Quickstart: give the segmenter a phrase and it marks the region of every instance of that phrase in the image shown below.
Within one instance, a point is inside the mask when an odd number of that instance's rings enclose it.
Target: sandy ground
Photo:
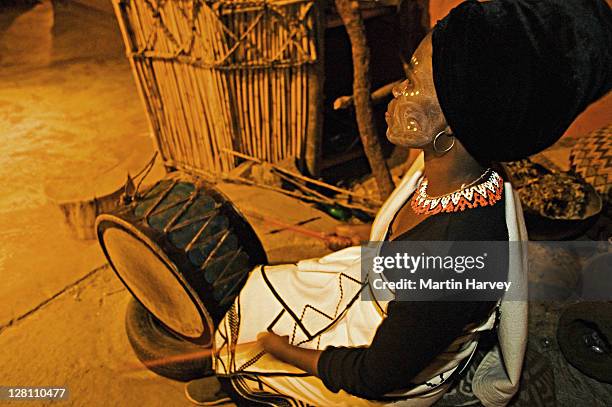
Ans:
[[[100,251],[94,241],[76,241],[63,223],[62,215],[52,201],[55,196],[85,199],[106,193],[105,186],[92,181],[104,180],[109,172],[117,171],[128,162],[133,167],[142,166],[153,152],[146,120],[126,61],[102,54],[99,59],[78,63],[68,63],[75,55],[51,50],[43,58],[29,53],[22,55],[15,47],[24,52],[29,49],[42,52],[52,45],[55,38],[49,30],[54,19],[49,1],[43,3],[14,19],[4,33],[0,33],[0,46],[8,56],[0,60],[0,132],[2,139],[0,146],[0,221],[0,271],[3,283],[0,287],[0,297],[5,305],[0,308],[0,326],[21,315],[89,271],[104,264]],[[134,151],[139,151],[139,157],[129,160]],[[119,186],[119,179],[110,180]],[[12,17],[4,13],[0,18]]]
[[[125,310],[129,295],[108,267],[96,241],[77,240],[55,203],[64,200],[83,200],[106,194],[120,186],[128,172],[134,173],[150,159],[153,149],[145,114],[136,90],[114,18],[105,6],[88,8],[80,4],[53,11],[50,0],[28,10],[3,10],[0,17],[0,214],[0,385],[41,386],[68,386],[70,393],[68,404],[82,406],[113,405],[129,406],[142,405],[178,406],[189,405],[183,395],[183,385],[156,375],[141,367],[130,347],[123,327]],[[292,222],[305,222],[305,226],[315,230],[332,231],[336,223],[326,215],[280,195],[229,184],[221,187],[241,209]],[[271,262],[283,262],[320,255],[327,250],[321,241],[304,238],[254,219],[253,224],[261,234]],[[147,180],[151,182],[164,175],[159,164]]]
[[[138,151],[131,169],[142,166],[153,152],[151,141],[147,134],[147,125],[126,64],[122,62],[110,62],[88,66],[73,65],[1,78],[3,85],[0,92],[0,131],[3,135],[3,142],[0,146],[0,224],[4,225],[0,233],[0,266],[5,284],[0,287],[0,298],[17,291],[23,294],[8,306],[0,308],[0,323],[4,323],[20,314],[70,282],[81,273],[104,263],[95,242],[75,241],[63,220],[62,214],[54,204],[53,199],[88,199],[108,193],[110,188],[103,181],[110,174],[122,173],[121,179],[116,175],[106,182],[117,188],[129,169],[124,166],[134,151]]]
[[[107,266],[99,269],[79,284],[65,291],[51,302],[25,319],[4,330],[0,336],[0,358],[3,367],[0,371],[0,383],[9,386],[67,386],[69,393],[68,400],[56,404],[83,406],[137,406],[141,405],[160,406],[185,406],[192,405],[183,397],[183,384],[156,375],[142,367],[131,349],[123,328],[125,307],[130,296]],[[30,403],[16,402],[15,405],[55,405],[55,402],[41,403]]]
[[[55,25],[56,34],[52,35],[54,17],[50,2],[46,1],[29,11],[4,10],[0,15],[0,132],[0,258],[0,384],[17,386],[68,386],[71,394],[67,405],[139,405],[146,400],[148,405],[186,405],[181,384],[160,377],[141,369],[127,342],[123,327],[123,316],[128,295],[105,263],[97,242],[76,240],[53,201],[56,197],[84,199],[106,193],[107,184],[117,182],[115,173],[131,171],[145,162],[153,152],[147,124],[119,39],[98,50],[74,46],[84,36],[96,34],[108,40],[116,28],[111,15],[107,14],[103,24],[92,24],[85,33],[72,32],[61,34],[61,24]],[[83,24],[102,14],[80,10]],[[45,404],[32,402],[27,405]]]
[[[183,384],[164,379],[142,368],[130,348],[123,328],[125,307],[130,296],[106,264],[97,242],[75,239],[54,202],[59,199],[84,199],[109,192],[123,180],[124,174],[140,168],[150,157],[153,150],[146,119],[138,97],[113,17],[102,1],[83,1],[75,8],[60,8],[54,13],[49,0],[29,10],[7,10],[0,14],[0,226],[0,385],[67,385],[71,400],[62,404],[79,406],[118,405],[176,406],[191,405],[183,398]],[[610,405],[612,387],[589,380],[566,364],[553,340],[560,304],[532,304],[530,345],[550,359],[555,371],[560,405]],[[314,230],[331,231],[336,222],[322,213],[278,195],[229,184],[219,186],[242,208],[292,223],[307,222],[303,225]],[[273,263],[321,255],[326,249],[320,241],[305,238],[253,220]],[[566,167],[571,141],[563,141],[545,154],[545,158],[561,168]],[[559,276],[551,276],[549,282],[560,283]],[[158,166],[152,180],[162,175]]]

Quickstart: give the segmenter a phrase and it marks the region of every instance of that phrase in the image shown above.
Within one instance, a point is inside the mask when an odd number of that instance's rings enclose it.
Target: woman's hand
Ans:
[[[257,335],[257,341],[264,350],[268,353],[280,359],[278,355],[283,353],[283,350],[285,350],[290,346],[289,341],[289,336],[280,336],[274,333],[270,332],[262,332]]]
[[[271,332],[262,332],[257,335],[257,341],[263,348],[265,352],[284,362],[292,365],[304,371],[316,376],[317,374],[317,365],[321,351],[303,348],[289,344],[289,336],[280,336]]]
[[[368,241],[372,225],[370,224],[361,224],[359,225],[340,225],[336,227],[335,234],[329,235],[327,245],[331,250],[339,250],[347,247],[360,245],[364,242]]]

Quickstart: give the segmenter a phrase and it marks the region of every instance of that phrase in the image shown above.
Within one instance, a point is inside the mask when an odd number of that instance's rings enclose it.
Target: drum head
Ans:
[[[111,214],[102,214],[96,220],[98,239],[109,263],[122,282],[147,310],[168,328],[184,338],[200,345],[209,346],[215,328],[232,305],[255,265],[267,263],[265,252],[254,230],[229,200],[212,186],[200,180],[185,179],[180,176],[161,180],[133,201],[120,207]]]
[[[212,323],[205,309],[199,302],[191,287],[178,271],[175,264],[171,261],[160,247],[128,222],[112,215],[101,215],[98,222],[101,245],[112,267],[127,288],[155,317],[175,332],[201,343],[207,344],[211,341]]]

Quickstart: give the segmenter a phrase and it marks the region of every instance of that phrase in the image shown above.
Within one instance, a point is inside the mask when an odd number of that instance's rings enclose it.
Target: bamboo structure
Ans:
[[[113,0],[128,55],[159,151],[166,166],[192,173],[224,174],[238,165],[235,157],[220,152],[224,149],[234,150],[270,162],[275,162],[291,156],[312,161],[306,163],[310,171],[315,172],[318,145],[320,137],[322,76],[321,72],[321,12],[317,0]]]

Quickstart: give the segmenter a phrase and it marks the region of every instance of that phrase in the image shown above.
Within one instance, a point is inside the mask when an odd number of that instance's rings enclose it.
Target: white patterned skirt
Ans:
[[[456,341],[432,363],[430,367],[413,379],[414,384],[407,382],[406,390],[388,395],[385,401],[372,401],[353,396],[343,391],[335,393],[326,388],[320,379],[266,354],[256,342],[257,333],[271,331],[281,336],[288,335],[291,344],[306,348],[323,350],[328,346],[368,346],[385,315],[386,303],[361,300],[360,293],[369,286],[360,280],[360,247],[352,247],[331,254],[320,259],[303,261],[295,265],[261,266],[254,269],[241,293],[220,324],[215,335],[215,351],[214,366],[217,376],[231,383],[235,392],[250,404],[284,406],[303,405],[326,406],[375,406],[386,405],[427,406],[439,399],[449,386],[447,380],[475,351],[477,331],[490,328],[492,321],[471,330]]]

